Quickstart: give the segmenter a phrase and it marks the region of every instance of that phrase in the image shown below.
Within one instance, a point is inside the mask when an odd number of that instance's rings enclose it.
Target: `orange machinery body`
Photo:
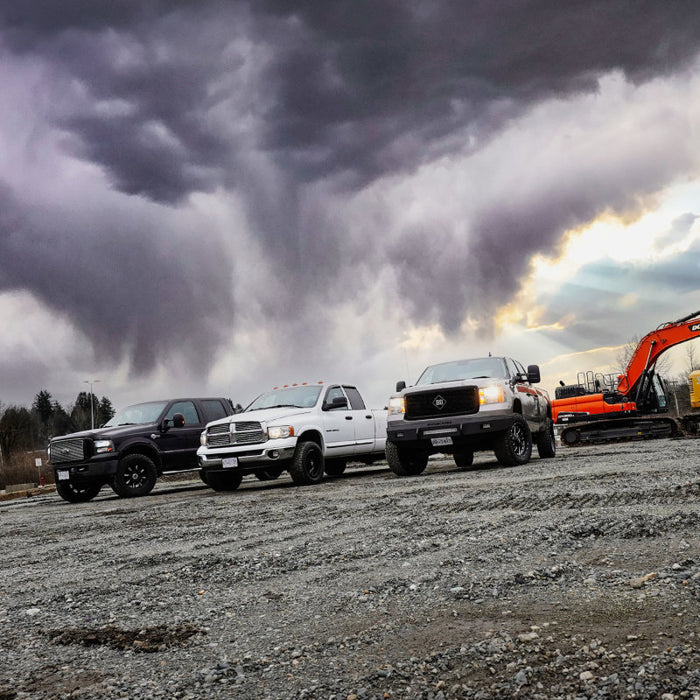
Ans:
[[[632,401],[624,401],[616,403],[611,403],[605,400],[603,393],[596,393],[562,399],[553,399],[552,404],[552,418],[554,422],[558,422],[559,413],[569,413],[584,414],[594,418],[613,417],[633,414],[636,410],[636,403]]]

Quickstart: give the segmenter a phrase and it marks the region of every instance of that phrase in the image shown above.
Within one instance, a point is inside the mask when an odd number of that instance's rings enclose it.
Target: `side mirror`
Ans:
[[[348,405],[347,398],[343,396],[337,396],[329,403],[324,403],[323,408],[324,411],[332,410],[340,408],[347,408]]]
[[[181,413],[175,413],[173,416],[173,426],[176,428],[180,428],[184,426],[185,424],[185,419],[183,414]]]
[[[171,420],[166,418],[164,418],[158,427],[160,432],[163,433],[167,432],[170,428]]]
[[[406,382],[403,380],[396,382],[396,392],[399,392],[403,391],[406,387]]]
[[[527,372],[527,378],[530,383],[539,383],[541,380],[540,374],[540,370],[538,365],[528,365]]]

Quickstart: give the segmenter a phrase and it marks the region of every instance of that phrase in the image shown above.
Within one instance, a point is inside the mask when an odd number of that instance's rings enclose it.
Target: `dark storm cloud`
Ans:
[[[255,148],[272,149],[292,183],[342,172],[355,184],[398,168],[413,167],[443,147],[442,138],[459,128],[471,125],[478,140],[538,98],[595,90],[599,75],[618,68],[635,82],[673,71],[696,55],[700,30],[700,13],[692,0],[663,3],[653,0],[565,3],[550,1],[421,2],[362,0],[340,3],[300,2],[159,2],[69,3],[25,0],[0,9],[4,40],[17,50],[45,55],[69,79],[78,78],[93,100],[123,99],[130,115],[66,114],[62,125],[71,130],[82,145],[85,156],[105,165],[123,190],[170,202],[197,189],[207,190],[236,181],[236,156],[245,145],[225,118],[214,124],[209,115],[217,108],[234,121],[246,114],[261,120]],[[251,67],[262,72],[249,93],[235,94],[230,75],[250,69],[253,57],[231,47],[230,41],[241,36],[270,51],[269,65]],[[173,143],[147,146],[148,124],[161,123],[173,137]]]
[[[103,221],[96,236],[94,218],[64,216],[55,210],[30,209],[6,186],[0,182],[0,290],[28,288],[60,317],[65,315],[80,328],[100,359],[116,363],[125,355],[132,358],[131,368],[136,374],[152,370],[159,362],[183,356],[194,372],[205,370],[233,315],[227,267],[220,264],[224,254],[220,250],[204,248],[196,237],[178,234],[173,221],[169,230],[153,230],[153,220],[147,216],[130,216],[107,209],[103,211],[110,221]],[[46,348],[48,362],[51,348]]]
[[[194,192],[234,192],[244,199],[253,233],[290,281],[289,295],[301,309],[310,286],[339,274],[331,261],[349,222],[334,225],[330,216],[304,217],[300,210],[319,183],[349,196],[387,174],[405,174],[442,154],[477,152],[510,121],[541,100],[594,92],[603,73],[619,69],[634,83],[683,69],[697,54],[700,19],[696,1],[608,0],[597,2],[360,0],[336,2],[120,0],[108,3],[25,0],[0,6],[0,49],[42,65],[46,76],[39,107],[43,118],[66,135],[65,149],[103,170],[116,190],[167,205],[185,207]],[[77,223],[62,221],[58,249],[69,264],[65,270],[53,260],[55,231],[14,194],[4,194],[8,213],[1,230],[0,289],[28,287],[57,310],[70,314],[98,347],[107,353],[131,352],[137,367],[151,368],[157,359],[154,339],[174,341],[179,326],[186,346],[201,348],[196,336],[204,329],[229,325],[230,263],[218,249],[206,258],[194,243],[154,270],[146,264],[168,240],[167,221],[144,237],[135,223],[98,240],[88,234],[99,222]],[[480,205],[466,237],[428,221],[405,228],[394,241],[364,249],[374,270],[395,265],[404,296],[419,320],[439,319],[446,329],[456,329],[466,311],[484,319],[515,291],[533,253],[552,248],[565,227],[627,203],[629,183],[645,192],[662,185],[671,168],[661,164],[642,182],[637,174],[603,178],[603,186],[586,175],[585,187],[558,185],[516,202],[490,201]],[[108,258],[113,270],[86,274],[87,295],[74,288],[85,267],[85,238],[90,252]],[[109,300],[116,313],[110,327],[100,326],[101,311]],[[218,298],[223,321],[218,326],[208,314]],[[29,274],[30,264],[44,272],[40,279]],[[207,335],[210,349],[217,339],[217,332]],[[426,237],[439,243],[425,248]]]

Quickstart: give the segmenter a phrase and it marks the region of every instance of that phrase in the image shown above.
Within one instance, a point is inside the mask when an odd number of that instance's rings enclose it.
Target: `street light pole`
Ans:
[[[84,380],[83,384],[84,383],[89,384],[90,388],[90,393],[91,415],[91,427],[94,431],[94,413],[93,390],[93,384],[101,382],[97,379],[92,380]]]

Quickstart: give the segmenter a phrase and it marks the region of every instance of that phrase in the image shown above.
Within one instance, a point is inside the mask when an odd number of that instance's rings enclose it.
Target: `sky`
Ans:
[[[584,2],[553,0],[360,0],[328,2],[261,0],[71,0],[25,0],[0,6],[0,317],[0,404],[28,406],[42,388],[67,407],[90,385],[117,407],[143,400],[192,395],[226,396],[243,405],[277,384],[323,380],[355,383],[373,407],[384,406],[398,379],[412,383],[429,363],[493,353],[540,365],[545,389],[574,381],[579,370],[612,371],[625,344],[700,308],[700,8],[695,0],[604,0]],[[687,359],[680,347],[671,351],[674,370],[683,373]]]

